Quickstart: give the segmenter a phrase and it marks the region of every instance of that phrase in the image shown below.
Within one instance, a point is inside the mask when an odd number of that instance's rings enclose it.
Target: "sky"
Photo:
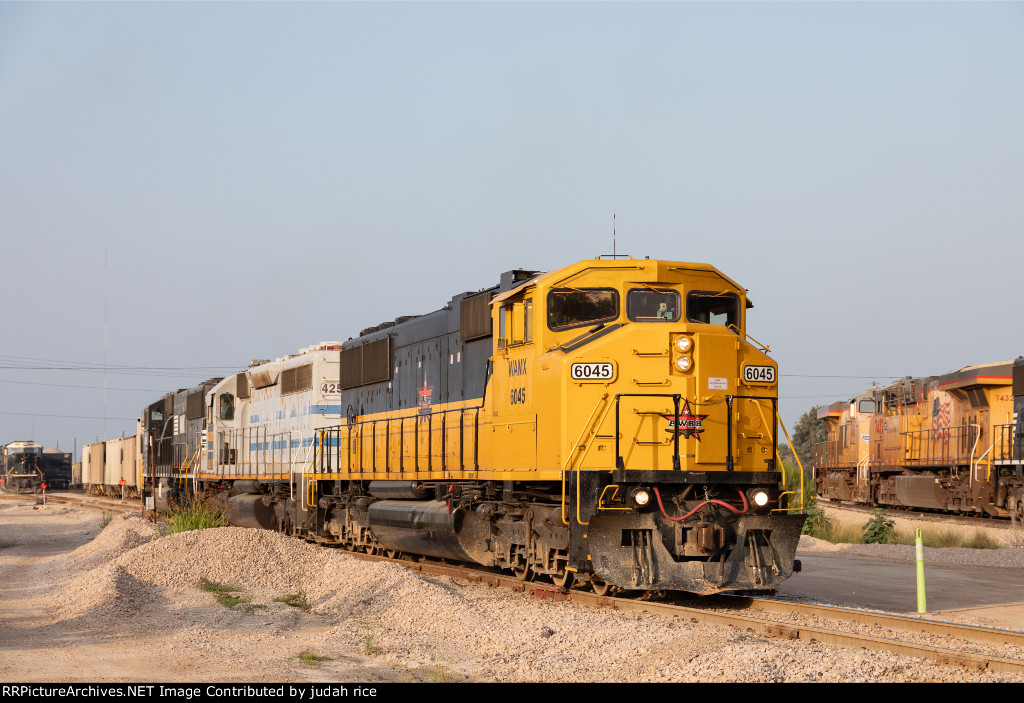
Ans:
[[[324,340],[346,339],[386,319],[438,310],[455,294],[490,287],[509,269],[551,270],[613,250],[631,256],[710,263],[750,290],[749,335],[768,345],[780,368],[781,417],[790,428],[804,411],[901,376],[927,376],[1024,354],[1024,327],[1017,309],[1024,258],[1019,247],[1024,207],[1024,3],[580,2],[0,2],[0,443],[27,438],[68,451],[101,438],[132,434],[141,409],[164,394]]]

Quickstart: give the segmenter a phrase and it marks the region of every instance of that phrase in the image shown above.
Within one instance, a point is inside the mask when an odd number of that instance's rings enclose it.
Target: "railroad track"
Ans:
[[[141,502],[137,500],[128,500],[122,501],[118,499],[90,495],[83,493],[71,493],[60,492],[56,493],[47,493],[45,499],[46,503],[75,505],[93,509],[131,511],[141,512]],[[11,501],[21,501],[27,503],[42,504],[43,499],[41,494],[26,494],[0,493],[0,499]]]
[[[675,594],[671,599],[650,595],[600,595],[577,588],[562,588],[549,583],[524,581],[513,576],[482,569],[431,561],[424,558],[389,558],[385,556],[350,552],[358,558],[373,561],[389,561],[426,576],[447,577],[467,582],[509,589],[552,601],[570,601],[586,607],[602,607],[628,612],[645,612],[665,617],[680,617],[694,623],[735,627],[766,637],[813,642],[839,647],[864,649],[926,659],[941,664],[1001,673],[1024,674],[1024,660],[982,650],[999,650],[1001,654],[1024,652],[1024,633],[983,627],[929,620],[915,617],[772,599],[722,595],[703,597]],[[96,509],[142,510],[140,501],[124,501],[94,496],[61,494],[47,496],[47,502],[71,504]],[[0,497],[18,500],[37,500],[38,496],[5,495]]]
[[[668,617],[682,617],[694,623],[735,627],[767,637],[814,642],[838,647],[863,649],[926,659],[942,664],[1001,673],[1024,674],[1024,660],[983,652],[984,648],[997,648],[1024,653],[1024,633],[929,620],[913,617],[770,599],[733,596],[692,597],[701,603],[697,606],[646,597],[601,596],[583,590],[562,588],[546,583],[524,582],[514,577],[455,565],[387,558],[383,556],[352,553],[360,559],[390,561],[426,576],[443,576],[493,587],[503,587],[552,601],[569,601],[589,607],[604,607],[629,612],[645,612]],[[924,643],[900,639],[899,632],[929,641]]]
[[[982,527],[989,529],[1009,530],[1015,528],[1014,520],[987,516],[975,516],[928,512],[912,508],[904,508],[897,506],[883,506],[882,509],[891,516],[911,519],[923,522],[930,522],[939,524]],[[820,500],[819,505],[828,509],[843,512],[863,514],[866,522],[876,507],[850,503]]]

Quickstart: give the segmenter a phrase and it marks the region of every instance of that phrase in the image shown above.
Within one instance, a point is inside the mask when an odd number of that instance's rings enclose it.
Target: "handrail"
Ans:
[[[911,441],[920,441],[920,455],[916,458],[907,458],[903,461],[909,464],[952,464],[959,461],[965,463],[969,462],[970,455],[966,454],[962,448],[954,451],[944,450],[938,457],[931,447],[941,440],[945,448],[953,441],[963,442],[964,433],[960,431],[979,427],[973,423],[966,424],[944,427],[936,427],[925,429],[901,431],[900,436],[905,437],[904,446]]]
[[[771,352],[770,345],[763,344],[744,331],[739,329],[736,325],[730,324],[726,327],[734,330],[745,338],[749,340],[759,347],[762,352],[767,354]]]
[[[563,524],[569,525],[570,523],[566,516],[566,477],[568,472],[572,471],[571,467],[577,452],[583,451],[580,461],[585,457],[589,450],[583,452],[584,446],[589,445],[589,441],[580,444],[585,435],[593,432],[594,428],[600,427],[611,406],[606,402],[609,395],[606,391],[598,400],[591,414],[583,428],[563,466],[561,473],[561,506],[560,513]],[[580,471],[577,467],[577,487],[577,520],[581,525],[579,513],[580,493]],[[604,411],[595,424],[594,419],[602,403],[606,406]]]
[[[597,266],[589,266],[559,280],[546,284],[550,290],[558,287],[566,287],[566,282],[593,270],[609,271],[610,270],[625,270],[642,269],[642,266],[632,265],[634,266],[615,266],[611,267]]]
[[[589,430],[591,425],[601,403],[607,399],[609,394],[606,391],[598,400],[593,409],[591,414],[573,446],[573,448],[563,465],[563,473],[567,470],[571,470],[571,465],[576,452],[581,450],[580,442],[582,441],[584,436]]]
[[[976,449],[980,440],[981,429],[979,425],[975,423],[968,423],[966,426],[972,427],[976,429],[974,444],[972,446],[969,463],[969,466],[971,470],[969,478],[969,487],[973,488],[973,482],[974,478],[973,473],[974,462],[973,460]],[[956,475],[956,471],[954,470],[954,475]]]
[[[187,441],[179,444],[172,444],[172,454],[174,446],[185,446],[184,456],[186,460],[184,464],[174,465],[172,455],[172,470],[179,472],[177,476],[179,491],[182,487],[184,482],[187,486],[188,474],[188,470],[191,465],[191,461],[188,460],[189,452],[189,445]]]
[[[787,512],[793,509],[793,506],[788,506],[784,508],[782,507],[771,509],[770,513],[771,512]],[[788,495],[796,495],[796,491],[784,491],[779,494],[779,502],[781,503],[783,496]],[[803,487],[802,485],[803,481],[801,481],[801,503],[800,510],[803,511],[803,494]]]
[[[801,461],[793,445],[792,441],[778,412],[776,412],[776,417],[778,421],[779,425],[782,429],[792,453],[797,462],[800,473],[800,510],[803,511],[805,505],[804,482],[804,469]],[[783,478],[782,487],[786,488],[785,473],[784,469],[781,473]],[[758,401],[757,406],[760,413],[760,404]],[[779,495],[780,501],[785,492]],[[775,443],[773,436],[773,444]]]
[[[392,449],[397,449],[398,472],[406,472],[405,459],[406,433],[412,435],[413,455],[410,469],[414,472],[437,470],[432,449],[437,445],[441,454],[440,471],[449,474],[453,471],[479,471],[479,434],[481,415],[484,404],[445,408],[421,413],[420,408],[398,411],[391,417],[356,420],[315,429],[318,433],[336,435],[339,442],[339,459],[344,457],[350,472],[361,473],[366,469],[365,454],[368,444],[372,454],[370,466],[375,474],[378,470],[376,463],[379,449],[377,427],[383,435],[384,473],[391,473]],[[457,428],[447,421],[447,415],[458,413],[458,458],[458,470],[449,466],[449,443],[447,433]],[[420,442],[426,432],[426,462],[420,462]],[[416,419],[416,425],[410,429],[405,426],[405,420]],[[466,411],[475,411],[469,426],[466,420]],[[466,456],[466,443],[471,443],[471,457]],[[393,429],[398,437],[397,443],[391,443]],[[368,424],[371,435],[367,438],[363,430]],[[344,439],[349,445],[343,453],[341,444]],[[434,433],[440,433],[440,442],[434,442]],[[433,423],[433,416],[440,416],[440,423]],[[420,423],[425,423],[426,427],[421,429]],[[393,428],[392,421],[398,424]]]
[[[993,443],[981,456],[977,461],[972,463],[971,480],[973,483],[973,479],[979,465],[984,458],[994,447],[995,443]],[[986,483],[990,482],[991,478],[991,462],[988,462],[988,467],[986,475]]]
[[[307,508],[316,508],[315,495],[317,480],[310,475],[306,480],[305,501]]]

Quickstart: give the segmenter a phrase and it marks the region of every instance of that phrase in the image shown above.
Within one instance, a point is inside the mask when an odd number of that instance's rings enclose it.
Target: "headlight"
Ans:
[[[751,496],[752,501],[756,507],[763,508],[769,503],[769,496],[767,492],[763,490],[756,490]]]
[[[681,356],[675,361],[677,368],[681,371],[688,371],[691,367],[692,363],[691,359],[687,356]]]
[[[632,501],[636,506],[641,508],[647,506],[650,501],[650,494],[646,488],[635,488],[630,492],[630,497]]]
[[[685,353],[690,351],[692,344],[690,338],[686,337],[679,337],[676,342],[677,349],[681,352]]]

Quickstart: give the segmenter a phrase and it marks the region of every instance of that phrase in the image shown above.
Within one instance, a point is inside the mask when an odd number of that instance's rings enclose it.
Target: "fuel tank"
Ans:
[[[369,509],[370,526],[376,539],[390,549],[417,554],[468,562],[476,561],[466,552],[458,537],[463,530],[468,513],[458,509],[450,511],[447,501],[401,500],[381,500],[373,503]]]
[[[230,497],[227,502],[229,523],[235,526],[269,530],[276,529],[277,521],[273,507],[263,504],[263,495],[255,494],[244,494]]]
[[[433,496],[433,490],[424,487],[422,483],[415,481],[371,481],[368,485],[368,491],[371,496],[384,499],[407,500],[425,500]]]

